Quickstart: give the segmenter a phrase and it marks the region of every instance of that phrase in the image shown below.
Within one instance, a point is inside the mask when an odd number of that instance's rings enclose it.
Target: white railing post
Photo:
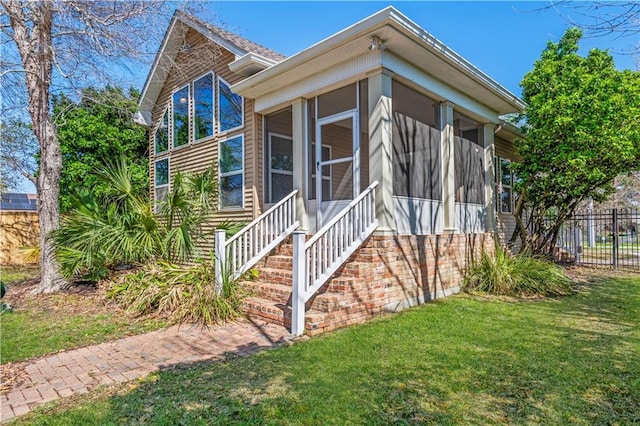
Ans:
[[[307,278],[306,269],[305,249],[306,233],[303,231],[294,231],[292,236],[293,240],[293,279],[292,300],[291,307],[292,311],[291,318],[291,331],[292,335],[297,336],[302,335],[304,331],[305,321],[305,291]]]
[[[214,268],[215,278],[216,290],[219,295],[222,292],[223,286],[223,272],[229,266],[226,263],[226,231],[216,229],[214,234],[215,254],[215,270]]]

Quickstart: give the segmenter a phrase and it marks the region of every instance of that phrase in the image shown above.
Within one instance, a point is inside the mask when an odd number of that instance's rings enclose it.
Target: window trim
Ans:
[[[221,98],[220,81],[224,84],[230,89],[231,85],[225,80],[219,76],[217,78],[217,96],[213,96],[217,99],[216,107],[217,129],[219,135],[225,135],[238,130],[244,128],[245,122],[245,97],[235,94],[241,97],[241,124],[233,128],[223,130],[221,129],[220,110],[221,112],[220,103]]]
[[[218,206],[221,211],[237,210],[241,210],[245,208],[245,145],[244,132],[239,134],[235,135],[218,140],[218,181],[220,189],[222,185],[222,178],[230,176],[241,175],[242,177],[242,183],[241,196],[242,198],[240,206],[230,206],[222,207],[222,196],[219,195]],[[242,162],[241,160],[242,167],[240,171],[224,172],[221,171],[221,150],[220,148],[222,144],[239,137],[241,139],[242,153]]]
[[[189,83],[191,87],[191,102],[192,106],[190,109],[189,120],[191,128],[192,143],[196,144],[212,138],[216,136],[216,123],[217,115],[216,92],[216,74],[212,71],[207,71],[201,75],[197,76]],[[211,75],[212,88],[212,106],[213,110],[211,119],[212,121],[212,134],[198,139],[195,138],[195,82],[203,78],[208,75]]]
[[[272,169],[271,163],[272,145],[272,137],[276,137],[287,140],[291,142],[292,154],[293,157],[293,140],[292,136],[289,136],[275,132],[268,132],[268,175],[269,179],[268,196],[270,203],[275,203],[278,201],[274,201],[272,196],[273,182],[272,175],[273,173],[282,175],[293,176],[293,171],[289,171],[277,169]]]
[[[192,141],[193,136],[192,129],[192,101],[191,97],[192,89],[191,91],[192,81],[186,84],[181,86],[172,92],[171,97],[171,135],[170,139],[171,145],[172,150],[176,150],[185,147],[190,146]],[[175,141],[175,137],[174,114],[175,116],[174,109],[175,108],[174,101],[174,97],[176,93],[185,88],[186,87],[189,92],[187,97],[188,109],[187,119],[187,123],[188,135],[187,142],[181,145],[176,146]]]
[[[159,159],[154,159],[154,177],[153,181],[154,189],[154,212],[158,213],[158,199],[157,192],[158,188],[167,188],[167,198],[171,190],[171,176],[170,169],[171,161],[170,157],[164,157]],[[157,185],[156,181],[157,177],[157,170],[156,165],[161,161],[167,160],[167,183],[162,185]]]

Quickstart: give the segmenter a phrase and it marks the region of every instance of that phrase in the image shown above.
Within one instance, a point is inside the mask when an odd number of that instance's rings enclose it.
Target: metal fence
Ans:
[[[640,209],[610,209],[581,214],[577,214],[565,223],[561,229],[556,245],[560,249],[561,253],[568,254],[577,264],[590,265],[611,266],[615,269],[633,269],[640,270]]]

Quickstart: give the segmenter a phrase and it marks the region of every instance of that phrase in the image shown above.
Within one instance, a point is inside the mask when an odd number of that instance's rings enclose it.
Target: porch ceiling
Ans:
[[[373,51],[378,54],[378,66],[382,66],[385,52],[389,52],[437,79],[467,95],[499,114],[504,114],[519,111],[525,106],[520,99],[447,46],[404,16],[391,6],[375,14],[257,74],[242,81],[233,86],[233,91],[247,97],[255,99],[304,80],[322,71],[354,58],[371,53],[372,36],[376,36],[383,41],[384,51]],[[300,96],[313,95],[307,93]]]

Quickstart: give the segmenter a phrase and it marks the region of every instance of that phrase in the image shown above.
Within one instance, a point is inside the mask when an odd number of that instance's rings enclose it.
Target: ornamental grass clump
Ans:
[[[133,314],[139,316],[153,314],[166,318],[172,323],[189,323],[204,326],[226,322],[241,316],[241,302],[248,292],[227,274],[223,274],[222,289],[218,291],[215,281],[214,263],[216,259],[199,259],[195,265],[177,265],[165,262],[150,263],[138,271],[123,275],[117,281],[111,281],[107,296]]]
[[[520,296],[529,296],[542,295],[546,296],[561,295],[566,295],[572,292],[570,281],[559,266],[542,258],[524,254],[513,254],[501,247],[496,247],[494,253],[483,252],[479,260],[472,265],[467,272],[464,282],[464,288],[469,291],[475,291],[497,295]]]

